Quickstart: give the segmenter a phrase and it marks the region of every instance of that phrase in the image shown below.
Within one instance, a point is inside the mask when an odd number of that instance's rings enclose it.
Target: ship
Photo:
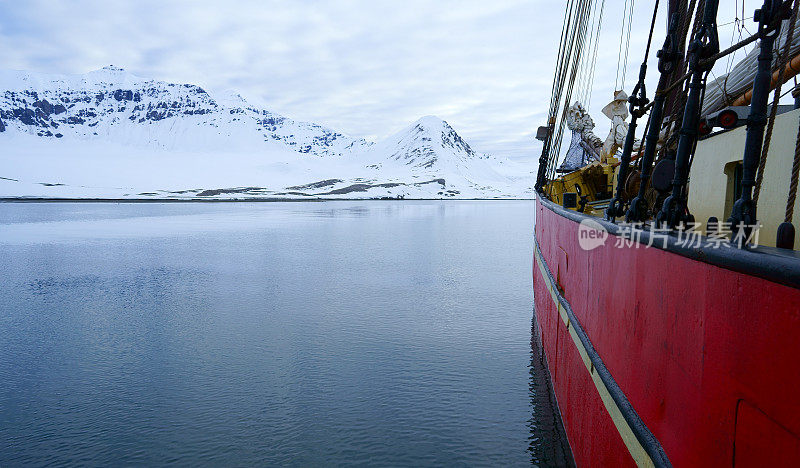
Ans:
[[[567,0],[547,121],[536,132],[543,145],[537,174],[533,250],[534,338],[539,343],[575,466],[586,467],[800,466],[800,237],[795,234],[800,208],[797,192],[800,158],[800,88],[795,77],[800,69],[800,25],[797,21],[799,1],[762,0],[751,17],[736,11],[736,21],[753,21],[744,35],[722,51],[718,35],[719,0],[671,0],[646,4],[653,11],[650,34],[638,78],[629,94],[620,86],[602,112],[612,123],[606,139],[593,134],[594,122],[580,97],[590,94],[598,29],[602,23],[604,1]],[[648,65],[652,44],[663,44],[656,53],[658,83],[648,91]],[[620,48],[632,21],[626,0]],[[709,73],[723,59],[731,63],[724,77]],[[658,24],[664,25],[664,38],[654,37]]]

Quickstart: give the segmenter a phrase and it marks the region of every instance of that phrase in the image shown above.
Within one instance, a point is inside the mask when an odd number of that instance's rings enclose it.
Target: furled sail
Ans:
[[[603,145],[603,141],[592,132],[595,125],[591,117],[579,102],[575,102],[568,110],[566,119],[567,127],[571,130],[572,134],[571,142],[564,159],[557,172],[565,173],[574,171],[589,164],[590,162],[599,160],[599,150]]]
[[[743,60],[736,64],[728,74],[720,76],[715,80],[708,83],[702,109],[702,115],[713,113],[733,104],[736,99],[751,88],[757,68],[757,58],[759,54],[759,48],[755,47],[752,51],[747,54]],[[800,21],[795,27],[790,50],[790,57],[797,55],[800,50]],[[780,36],[775,45],[774,51],[782,51],[788,34],[788,19],[782,25]],[[778,65],[779,61],[778,54],[773,55],[773,71]]]

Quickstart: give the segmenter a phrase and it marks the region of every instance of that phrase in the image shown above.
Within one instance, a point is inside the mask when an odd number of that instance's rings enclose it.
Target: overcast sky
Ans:
[[[294,119],[312,121],[355,136],[376,140],[398,131],[421,116],[432,114],[447,120],[476,150],[522,159],[538,157],[540,145],[532,138],[536,127],[545,123],[565,0],[459,0],[347,1],[167,0],[0,0],[0,67],[54,73],[84,73],[112,63],[143,77],[199,85],[213,92],[233,88],[254,103]],[[591,109],[602,138],[609,127],[598,110],[609,101],[614,87],[624,0],[606,0]],[[636,2],[626,87],[629,92],[637,73],[652,12],[651,2]],[[663,41],[663,20],[659,20],[652,56]],[[720,23],[733,18],[733,6],[720,8]],[[657,69],[653,66],[649,75],[656,81]]]

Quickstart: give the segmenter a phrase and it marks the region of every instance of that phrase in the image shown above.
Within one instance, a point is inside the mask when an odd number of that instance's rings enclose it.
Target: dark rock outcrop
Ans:
[[[282,143],[292,150],[312,156],[339,156],[355,147],[369,145],[363,140],[356,140],[311,123],[296,122],[263,109],[252,106],[240,97],[220,105],[203,88],[190,84],[174,84],[135,77],[116,67],[107,67],[100,71],[91,73],[67,86],[63,77],[54,75],[50,84],[43,75],[32,81],[21,71],[17,86],[0,92],[0,116],[3,132],[18,131],[42,137],[56,137],[52,130],[59,129],[60,138],[93,138],[99,135],[92,127],[115,127],[125,125],[146,125],[173,119],[188,119],[184,125],[208,127],[210,133],[216,133],[230,125],[240,128],[245,125],[266,141]],[[142,142],[161,144],[158,139],[170,132],[166,129],[162,132],[149,133],[151,140]],[[179,144],[169,137],[169,144]],[[35,83],[43,83],[40,90]]]

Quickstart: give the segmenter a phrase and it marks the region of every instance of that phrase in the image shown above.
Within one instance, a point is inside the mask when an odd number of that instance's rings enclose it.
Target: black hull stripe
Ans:
[[[635,462],[640,466],[668,467],[672,466],[660,443],[640,418],[594,348],[568,302],[558,289],[554,278],[541,253],[538,241],[534,236],[535,251],[534,255],[548,290],[558,309],[558,313],[568,330],[587,368],[605,406]]]

